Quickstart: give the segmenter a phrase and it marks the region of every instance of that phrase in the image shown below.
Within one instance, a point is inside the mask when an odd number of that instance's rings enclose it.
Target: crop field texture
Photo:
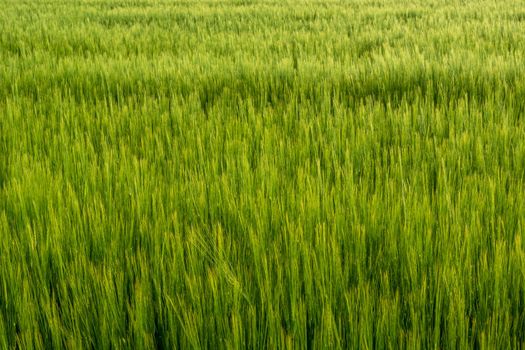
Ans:
[[[525,2],[512,0],[389,0],[313,1],[27,0],[0,0],[0,349],[216,349],[456,349],[503,349],[525,347]]]

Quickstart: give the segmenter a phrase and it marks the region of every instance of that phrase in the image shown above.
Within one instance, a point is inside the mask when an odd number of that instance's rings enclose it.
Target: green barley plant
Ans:
[[[0,349],[375,349],[504,349],[525,347],[525,18],[523,1],[496,0],[224,0],[0,0]]]

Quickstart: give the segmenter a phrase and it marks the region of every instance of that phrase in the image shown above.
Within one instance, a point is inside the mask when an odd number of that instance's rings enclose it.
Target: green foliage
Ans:
[[[365,348],[517,348],[525,346],[525,120],[525,48],[522,4],[514,1],[379,0],[325,1],[182,1],[136,0],[30,1],[0,0],[0,335],[0,348],[168,348]]]

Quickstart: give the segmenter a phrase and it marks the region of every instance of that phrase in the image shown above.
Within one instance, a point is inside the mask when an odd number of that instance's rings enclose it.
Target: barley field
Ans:
[[[491,0],[0,0],[0,349],[506,349],[525,346],[525,0]]]

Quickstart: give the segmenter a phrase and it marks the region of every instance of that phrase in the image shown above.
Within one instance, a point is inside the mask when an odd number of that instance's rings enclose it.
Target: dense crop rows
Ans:
[[[0,0],[0,348],[9,348],[355,348],[511,348],[525,345],[525,146],[525,6],[522,1],[384,0],[318,1]]]

